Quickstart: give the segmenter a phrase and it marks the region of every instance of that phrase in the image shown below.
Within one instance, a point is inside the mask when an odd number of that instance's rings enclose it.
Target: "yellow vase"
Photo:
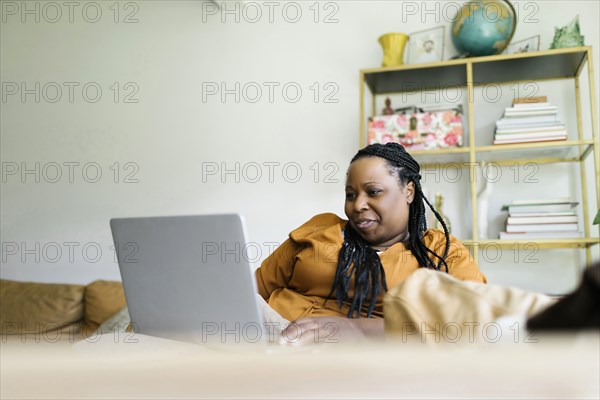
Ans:
[[[409,36],[403,33],[388,33],[379,37],[378,41],[383,48],[384,54],[382,66],[387,67],[398,66],[403,64],[403,55],[405,46],[408,40]]]

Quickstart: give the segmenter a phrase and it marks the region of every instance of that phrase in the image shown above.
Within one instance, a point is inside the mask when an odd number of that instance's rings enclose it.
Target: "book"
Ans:
[[[526,105],[516,105],[512,107],[506,107],[504,112],[515,112],[522,113],[542,111],[552,111],[556,112],[559,108],[557,106],[546,103],[542,104]]]
[[[533,109],[540,108],[557,107],[552,104],[548,102],[541,102],[537,103],[514,103],[509,107],[505,107],[508,109]]]
[[[498,135],[494,137],[494,141],[498,144],[507,143],[525,143],[538,141],[542,141],[565,140],[569,137],[564,134],[559,135],[538,135],[532,136],[526,135],[522,136],[518,135],[517,136],[509,135]]]
[[[503,117],[506,118],[525,117],[543,115],[553,115],[557,114],[557,110],[538,109],[540,110],[515,111],[511,111],[505,110]]]
[[[572,203],[572,199],[568,197],[559,197],[561,198],[538,199],[521,199],[513,200],[510,205],[538,205],[557,204]]]
[[[567,136],[555,136],[550,137],[533,138],[527,139],[518,139],[494,140],[493,143],[494,145],[509,144],[527,143],[532,142],[560,141],[565,140],[566,140]]]
[[[512,240],[535,239],[560,239],[579,238],[583,237],[582,232],[578,231],[557,231],[555,232],[500,232],[498,237],[502,240]]]
[[[506,232],[542,232],[565,231],[578,231],[578,223],[558,223],[556,224],[534,224],[512,225],[506,225]]]
[[[565,212],[569,211],[579,203],[573,202],[571,203],[543,204],[535,204],[507,205],[503,206],[502,210],[508,210],[509,214],[517,213],[522,212]]]
[[[558,121],[554,122],[529,123],[507,124],[498,124],[499,121],[497,121],[495,130],[501,132],[509,130],[520,132],[525,131],[523,132],[550,130],[549,131],[561,129],[565,129],[565,126],[557,126]]]
[[[517,212],[560,212],[567,211],[574,207],[578,203],[573,203],[569,204],[559,204],[537,205],[516,205],[508,206],[507,209],[510,214]]]
[[[563,130],[564,131],[546,132],[540,132],[518,133],[499,133],[501,134],[496,133],[495,138],[504,140],[505,139],[523,139],[543,137],[553,137],[555,136],[560,137],[567,136],[567,132]]]
[[[529,126],[544,123],[561,123],[556,115],[539,115],[541,116],[519,117],[502,118],[496,122],[496,127],[504,127],[516,125],[522,125]]]
[[[509,217],[544,217],[549,216],[547,217],[562,216],[572,216],[576,215],[575,211],[565,211],[563,212],[517,212],[509,213]]]
[[[564,133],[560,135],[544,135],[528,136],[508,137],[500,136],[494,137],[494,143],[522,143],[542,141],[567,140],[567,137]]]
[[[505,111],[519,111],[540,110],[545,110],[543,109],[552,110],[557,110],[558,108],[557,106],[547,103],[539,103],[541,104],[537,104],[527,105],[529,104],[522,105],[518,104],[511,107],[507,107],[506,106]]]
[[[554,129],[565,129],[565,125],[559,121],[553,121],[529,123],[510,123],[510,120],[502,118],[496,121],[496,129],[516,129],[520,128],[525,129],[541,129],[543,128],[551,130]]]
[[[557,106],[555,106],[547,102],[544,103],[521,104],[515,104],[511,107],[507,107],[506,106],[505,111],[522,111],[533,110],[548,109],[557,110]]]
[[[513,100],[513,105],[520,104],[520,105],[531,104],[547,103],[547,96],[538,96],[534,97],[527,97],[517,98]]]
[[[566,127],[562,124],[555,124],[557,125],[551,124],[553,125],[546,125],[523,127],[517,127],[497,128],[495,134],[511,133],[526,133],[545,132],[566,131]]]
[[[532,224],[562,223],[573,223],[578,221],[576,214],[569,216],[535,216],[531,217],[517,216],[509,216],[507,219],[507,224],[511,225]]]
[[[564,125],[559,127],[557,122],[543,122],[541,123],[537,123],[527,124],[523,123],[515,124],[496,124],[496,131],[503,131],[510,130],[519,132],[520,131],[524,131],[526,132],[531,131],[552,130],[565,129]]]

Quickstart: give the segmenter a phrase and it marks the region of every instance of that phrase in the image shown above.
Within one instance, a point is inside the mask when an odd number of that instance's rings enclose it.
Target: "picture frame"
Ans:
[[[438,62],[443,60],[445,40],[445,30],[443,26],[415,32],[409,35],[408,50],[406,62],[408,64],[416,64],[434,62]]]
[[[510,42],[504,52],[504,54],[513,54],[518,53],[538,51],[540,46],[540,35],[536,35],[517,41]]]

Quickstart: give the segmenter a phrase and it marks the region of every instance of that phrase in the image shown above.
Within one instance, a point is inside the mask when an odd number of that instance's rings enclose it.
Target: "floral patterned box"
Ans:
[[[376,116],[370,118],[368,125],[368,144],[378,143],[397,142],[401,144],[408,150],[428,150],[455,147],[461,147],[463,143],[462,114],[459,109],[442,111]]]

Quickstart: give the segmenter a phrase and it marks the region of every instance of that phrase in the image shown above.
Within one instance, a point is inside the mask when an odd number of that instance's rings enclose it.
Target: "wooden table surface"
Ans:
[[[569,336],[538,336],[538,343],[490,343],[461,346],[405,343],[395,340],[310,345],[305,347],[270,346],[266,349],[211,349],[196,345],[137,335],[133,344],[121,336],[106,335],[96,342],[64,343],[24,343],[16,341],[1,342],[0,363],[0,394],[2,399],[21,399],[176,398],[549,398],[600,398],[600,333],[589,333]]]

